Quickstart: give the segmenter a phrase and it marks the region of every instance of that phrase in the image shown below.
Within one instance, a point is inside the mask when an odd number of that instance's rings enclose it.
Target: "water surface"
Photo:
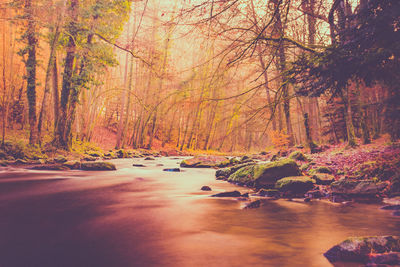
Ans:
[[[349,236],[376,235],[400,235],[400,218],[391,216],[390,212],[379,210],[379,205],[367,205],[363,204],[341,205],[317,201],[306,203],[291,202],[284,200],[268,201],[260,209],[242,210],[244,203],[236,200],[210,198],[209,194],[231,190],[249,191],[222,181],[216,181],[213,169],[186,169],[182,173],[162,172],[162,168],[177,167],[180,160],[171,158],[163,158],[153,161],[134,159],[113,160],[119,170],[113,172],[55,171],[36,171],[6,168],[0,169],[0,266],[201,266],[332,266],[321,254]],[[214,192],[200,192],[202,185],[209,185]],[[132,163],[146,164],[145,168],[131,167]]]

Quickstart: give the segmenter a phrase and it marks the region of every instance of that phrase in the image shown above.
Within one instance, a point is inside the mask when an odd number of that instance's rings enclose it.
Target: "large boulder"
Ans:
[[[82,170],[93,171],[103,171],[116,170],[116,169],[115,165],[109,162],[82,162],[81,164],[81,168]]]
[[[230,163],[229,159],[227,157],[219,156],[196,156],[196,157],[185,160],[184,160],[180,163],[180,167],[193,168],[204,168],[221,167],[225,167],[229,165]]]
[[[223,168],[216,171],[216,177],[220,177],[222,176],[227,178],[232,174],[238,170],[246,166],[252,165],[256,165],[255,164],[254,162],[248,162],[246,163],[245,163],[237,165],[230,167]]]
[[[378,182],[374,180],[363,180],[347,179],[343,178],[335,182],[330,185],[330,189],[333,194],[341,194],[353,196],[373,196],[378,194],[382,192],[387,186],[387,184],[383,182]]]
[[[246,166],[236,171],[236,172],[229,176],[228,181],[244,185],[251,186],[258,188],[273,188],[277,180],[285,177],[296,176],[301,175],[299,168],[297,164],[294,160],[288,159],[262,164],[252,165]]]
[[[324,255],[330,262],[358,262],[367,263],[371,260],[370,255],[382,254],[385,253],[400,252],[400,236],[374,236],[372,237],[356,237],[350,238],[335,246],[328,250]]]
[[[306,176],[294,176],[292,177],[286,177],[281,179],[276,182],[275,187],[282,192],[293,194],[303,194],[313,188],[315,181]]]

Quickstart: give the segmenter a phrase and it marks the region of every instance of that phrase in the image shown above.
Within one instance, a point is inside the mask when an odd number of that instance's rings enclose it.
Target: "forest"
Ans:
[[[345,143],[352,147],[368,143],[386,134],[393,143],[400,135],[399,96],[399,54],[400,50],[398,1],[345,0],[282,0],[266,1],[222,0],[194,1],[50,0],[3,1],[1,5],[1,120],[2,142],[16,136],[42,148],[48,145],[70,151],[76,142],[92,142],[107,148],[128,148],[194,150],[231,152],[252,151],[303,145],[317,151],[319,145]]]
[[[400,0],[0,0],[0,266],[15,267],[38,266],[96,267],[155,266],[177,267],[196,266],[268,266],[289,267],[400,266]]]

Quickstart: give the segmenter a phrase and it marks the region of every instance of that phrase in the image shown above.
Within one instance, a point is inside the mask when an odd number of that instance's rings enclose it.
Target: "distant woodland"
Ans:
[[[369,143],[382,135],[393,141],[399,140],[400,133],[400,0],[178,0],[174,1],[142,0],[1,0],[0,5],[0,134],[2,143],[11,138],[25,138],[32,145],[43,147],[47,145],[70,151],[76,142],[92,142],[114,148],[140,148],[153,149],[168,148],[180,150],[253,151],[302,145],[316,153],[322,144],[336,144],[346,142],[351,147]]]

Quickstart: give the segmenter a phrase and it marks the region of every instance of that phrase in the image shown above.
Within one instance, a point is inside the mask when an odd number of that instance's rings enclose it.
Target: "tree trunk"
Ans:
[[[290,106],[289,87],[283,77],[281,80],[282,86],[283,106],[286,124],[286,130],[289,137],[289,144],[291,147],[294,143],[294,139],[291,122],[290,110]],[[280,42],[278,49],[278,60],[279,58],[278,69],[282,77],[286,69],[286,55],[285,48],[283,42]],[[278,1],[274,1],[274,6],[276,11],[275,22],[274,26],[276,31],[280,38],[284,36],[284,31],[281,18]]]
[[[25,0],[25,10],[28,22],[27,25],[26,36],[28,44],[27,50],[28,52],[28,56],[26,64],[27,80],[27,93],[29,112],[29,119],[30,131],[29,144],[36,144],[38,139],[37,132],[36,102],[36,67],[37,63],[36,58],[36,50],[38,43],[35,30],[36,25],[34,20],[33,13],[32,0]]]
[[[345,90],[347,91],[347,93],[344,97],[345,114],[346,130],[347,134],[348,144],[349,147],[353,147],[357,146],[357,144],[355,138],[355,133],[352,117],[351,98],[349,89],[348,86]]]
[[[77,14],[79,6],[79,0],[70,0],[69,14],[71,19],[68,26],[69,37],[67,46],[66,51],[67,51],[64,63],[64,68],[62,86],[60,104],[60,109],[59,120],[57,124],[57,129],[55,133],[55,145],[68,150],[69,150],[68,138],[66,131],[67,123],[68,107],[71,90],[73,86],[74,63],[75,59],[76,47],[75,40],[77,36]]]
[[[59,35],[59,25],[57,24],[55,29],[54,32],[54,36],[51,42],[50,47],[50,54],[46,73],[45,82],[44,94],[40,111],[38,123],[38,133],[39,143],[41,143],[42,139],[42,126],[44,118],[46,112],[47,102],[48,95],[50,94],[50,80],[55,60],[56,45],[58,41]]]

